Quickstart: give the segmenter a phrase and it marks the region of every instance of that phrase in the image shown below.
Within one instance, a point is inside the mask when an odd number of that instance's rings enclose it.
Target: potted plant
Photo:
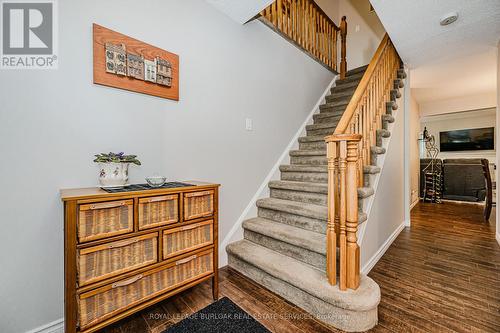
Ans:
[[[128,177],[128,168],[130,164],[141,165],[141,162],[138,160],[136,155],[125,155],[124,152],[116,153],[109,152],[108,154],[102,153],[95,156],[94,162],[99,163],[100,168],[99,181],[102,187],[119,187],[127,185]]]

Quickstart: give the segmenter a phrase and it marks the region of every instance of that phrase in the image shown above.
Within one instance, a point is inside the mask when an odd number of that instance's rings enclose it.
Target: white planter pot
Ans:
[[[100,167],[99,182],[102,187],[116,187],[123,186],[127,185],[128,179],[128,171],[129,163],[99,163]]]

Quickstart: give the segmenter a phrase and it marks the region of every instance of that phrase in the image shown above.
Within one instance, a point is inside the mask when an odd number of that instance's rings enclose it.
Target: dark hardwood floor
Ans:
[[[446,203],[441,205],[429,204],[418,204],[411,212],[412,228],[405,228],[369,274],[381,287],[382,299],[379,308],[379,325],[370,332],[500,332],[500,248],[495,239],[494,210],[489,223],[482,220],[482,208],[477,206]],[[305,312],[280,297],[230,269],[224,268],[220,271],[220,297],[226,296],[258,320],[272,332],[340,332],[318,322]],[[201,309],[212,302],[210,286],[208,282],[186,291],[170,299],[119,322],[103,331],[116,333],[137,332],[161,332],[188,315]]]

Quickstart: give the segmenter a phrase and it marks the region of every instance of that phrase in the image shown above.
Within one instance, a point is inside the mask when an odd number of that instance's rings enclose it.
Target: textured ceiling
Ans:
[[[411,81],[412,93],[418,102],[426,102],[476,94],[493,93],[496,89],[497,46],[500,39],[500,0],[370,0],[404,62],[411,68]],[[454,23],[447,26],[440,26],[440,19],[451,12],[457,12],[460,18]]]
[[[371,0],[378,15],[389,34],[404,61],[412,68],[431,63],[479,53],[483,53],[496,46],[500,38],[500,0],[391,0]],[[438,23],[443,16],[454,11],[458,12],[459,17],[456,22],[447,26],[442,26]]]

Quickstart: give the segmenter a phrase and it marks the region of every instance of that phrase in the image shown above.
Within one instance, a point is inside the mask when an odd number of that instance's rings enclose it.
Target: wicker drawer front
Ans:
[[[78,226],[78,237],[80,242],[95,240],[126,233],[133,231],[133,200],[121,200],[101,203],[89,204],[79,206]]]
[[[212,220],[202,222],[182,227],[165,230],[163,234],[163,258],[165,259],[212,244],[213,242],[213,220]]]
[[[194,280],[208,274],[213,273],[213,252],[195,255],[177,261],[168,265],[136,276],[80,295],[79,298],[79,320],[81,329],[83,330],[104,320],[130,307]]]
[[[196,192],[188,193],[184,194],[184,219],[187,220],[203,217],[213,216],[212,215],[214,211],[214,191],[202,191],[200,192]]]
[[[85,285],[126,272],[158,262],[158,233],[145,235],[136,237],[79,250],[77,259],[78,265],[78,276],[79,286]]]
[[[143,198],[139,199],[139,229],[141,230],[178,222],[178,195],[165,195],[167,196],[162,196],[147,198]]]

